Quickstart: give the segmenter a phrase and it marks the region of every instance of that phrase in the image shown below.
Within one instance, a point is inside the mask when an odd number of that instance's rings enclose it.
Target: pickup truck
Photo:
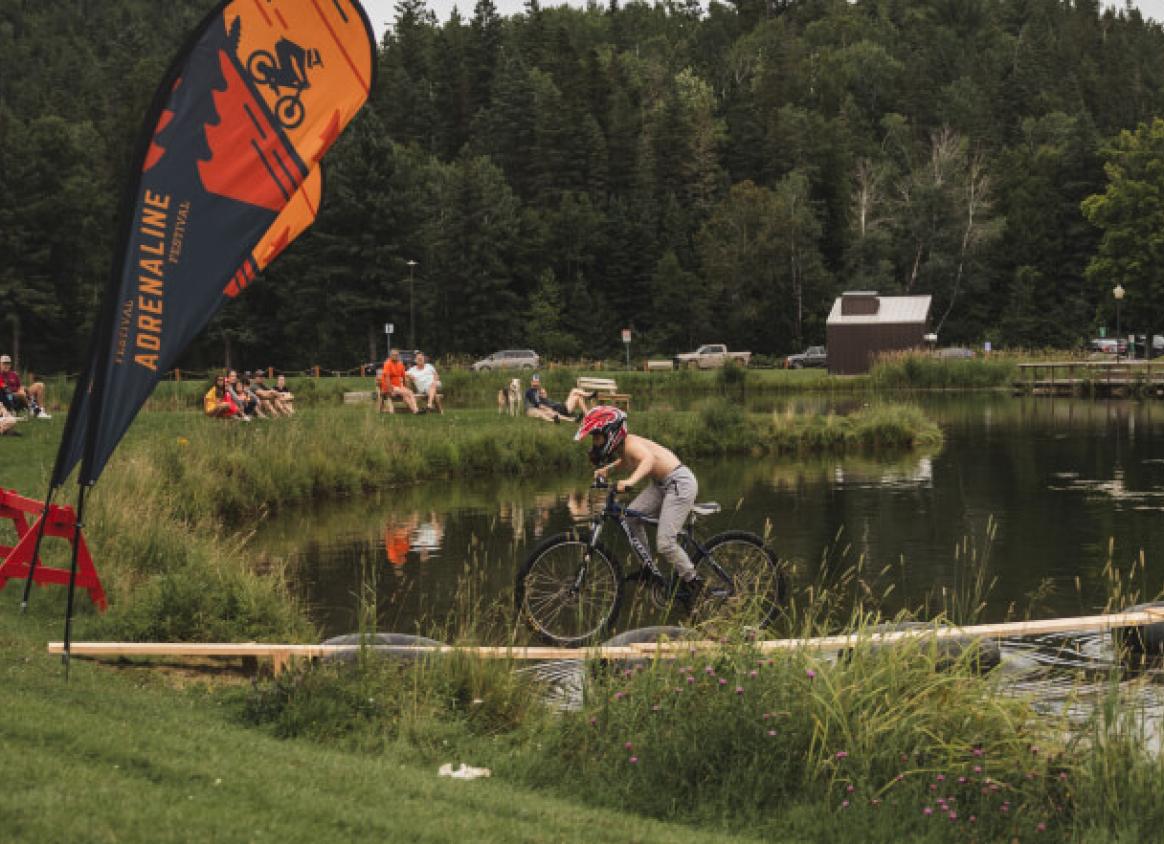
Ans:
[[[827,367],[827,357],[826,346],[813,346],[807,348],[805,352],[787,356],[785,360],[785,368],[798,369],[812,367]]]
[[[702,346],[693,353],[685,353],[676,355],[674,359],[676,368],[701,369],[721,368],[728,365],[746,367],[750,360],[751,352],[729,352],[724,344],[708,344]]]

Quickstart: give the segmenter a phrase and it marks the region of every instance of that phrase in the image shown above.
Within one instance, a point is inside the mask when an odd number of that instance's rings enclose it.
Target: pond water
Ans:
[[[702,523],[707,534],[735,527],[769,532],[780,557],[792,561],[801,585],[818,578],[825,560],[832,575],[859,563],[874,593],[890,592],[885,608],[941,608],[945,596],[968,593],[977,559],[997,581],[989,593],[982,620],[1091,613],[1102,609],[1110,587],[1108,561],[1123,572],[1120,588],[1151,600],[1164,583],[1164,404],[1018,398],[991,394],[979,396],[928,396],[915,399],[943,427],[947,441],[940,451],[891,456],[693,461],[702,500],[719,500],[725,512]],[[589,518],[588,478],[546,476],[521,479],[484,479],[426,484],[291,514],[266,525],[254,540],[258,549],[291,559],[301,594],[327,635],[357,630],[360,596],[375,588],[380,630],[415,631],[418,619],[443,620],[464,610],[466,600],[490,600],[507,594],[525,554],[542,538]],[[846,411],[866,398],[759,399],[761,409],[782,412],[789,406]],[[1142,556],[1144,562],[1129,580],[1131,565]]]

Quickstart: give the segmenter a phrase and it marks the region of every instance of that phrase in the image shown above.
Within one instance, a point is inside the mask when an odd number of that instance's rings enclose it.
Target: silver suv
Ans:
[[[475,371],[488,371],[504,369],[536,369],[540,363],[540,359],[536,352],[529,350],[503,350],[495,353],[473,363],[471,368]]]

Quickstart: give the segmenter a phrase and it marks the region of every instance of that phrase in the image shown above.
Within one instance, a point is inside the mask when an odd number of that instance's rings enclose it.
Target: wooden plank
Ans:
[[[1002,639],[1072,632],[1091,632],[1142,626],[1164,622],[1164,607],[1113,614],[967,626],[936,626],[895,631],[869,632],[803,639],[765,640],[754,643],[761,652],[804,649],[828,651],[850,648],[860,643],[890,643],[912,639]],[[704,650],[715,643],[697,642],[674,642],[663,644],[647,644],[630,646],[645,652],[682,651],[694,647],[698,650]]]
[[[803,639],[762,640],[754,643],[761,652],[804,649],[826,651],[849,648],[861,643],[889,643],[912,639],[944,639],[963,638],[997,639],[1074,632],[1099,631],[1164,623],[1164,607],[1112,614],[966,626],[936,626],[896,631],[868,632]],[[255,643],[74,642],[71,649],[73,655],[119,657],[246,657],[269,658],[283,667],[295,659],[310,659],[359,651],[360,645],[303,645]],[[369,646],[374,649],[398,653],[461,653],[486,658],[505,658],[517,660],[604,659],[642,658],[648,656],[672,658],[684,652],[713,650],[723,647],[719,642],[700,640],[634,644],[620,647],[577,649],[555,647],[457,646]],[[63,642],[49,642],[48,653],[63,653]]]

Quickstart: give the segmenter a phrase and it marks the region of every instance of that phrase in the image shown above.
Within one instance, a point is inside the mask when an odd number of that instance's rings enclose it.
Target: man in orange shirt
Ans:
[[[385,361],[379,381],[380,397],[380,412],[394,413],[392,398],[400,398],[414,415],[420,412],[413,391],[404,385],[405,367],[401,361],[398,349],[391,349],[389,359]]]

